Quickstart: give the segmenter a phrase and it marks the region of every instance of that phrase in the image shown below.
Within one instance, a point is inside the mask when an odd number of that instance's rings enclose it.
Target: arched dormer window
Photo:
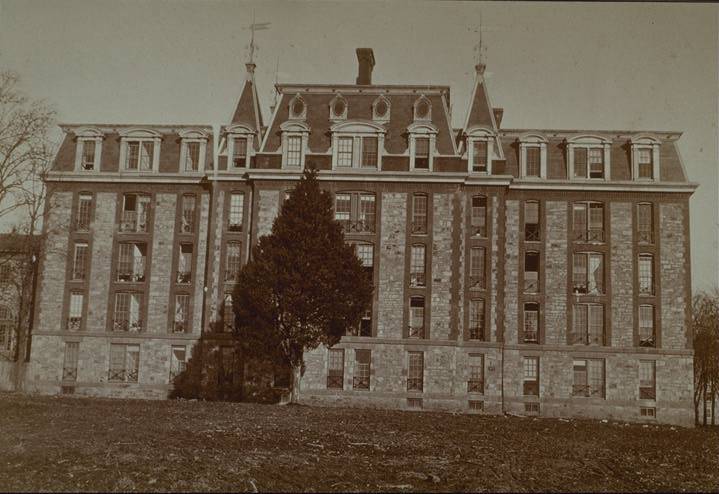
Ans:
[[[293,169],[300,170],[304,168],[308,145],[308,137],[311,129],[303,122],[289,121],[281,124],[280,128],[282,145],[282,169]]]
[[[206,147],[208,139],[208,135],[205,131],[197,129],[183,129],[178,133],[181,139],[180,162],[180,172],[193,172],[204,171],[206,158]]]
[[[153,130],[147,129],[128,129],[120,132],[121,139],[120,156],[120,170],[124,172],[159,172],[159,167],[160,146],[162,138],[161,134]]]
[[[536,134],[525,134],[519,138],[519,151],[520,173],[520,178],[547,178],[547,140],[543,136]]]
[[[304,100],[298,92],[290,101],[289,106],[289,118],[302,120],[306,119],[307,106]]]
[[[382,122],[380,123],[388,122],[390,118],[391,104],[389,99],[383,95],[379,95],[374,101],[372,105],[372,110],[373,120],[376,122]]]
[[[333,169],[344,169],[357,168],[380,169],[382,156],[384,148],[384,139],[386,131],[383,127],[375,123],[367,121],[350,121],[335,124],[330,129],[332,136],[332,163]]]
[[[637,136],[631,139],[631,151],[632,175],[635,180],[643,180],[654,181],[659,179],[660,141],[654,137],[648,136]]]
[[[410,170],[429,171],[433,171],[433,159],[436,147],[436,137],[438,133],[437,127],[430,123],[413,123],[407,128],[409,136]]]
[[[471,127],[466,132],[468,171],[475,173],[481,173],[492,174],[492,162],[496,155],[495,144],[495,135],[490,129],[482,127]]]
[[[329,102],[329,108],[330,120],[335,121],[342,120],[346,120],[347,116],[347,110],[348,108],[346,99],[339,93]]]
[[[249,127],[241,124],[229,126],[225,130],[226,134],[227,166],[227,170],[242,170],[249,168],[251,156],[254,154],[253,141],[256,131]]]
[[[431,121],[432,106],[430,101],[425,95],[421,95],[415,102],[413,108],[413,117],[415,122],[420,121],[424,121],[426,122]]]
[[[76,137],[76,146],[75,171],[80,172],[85,172],[100,171],[102,144],[104,137],[104,133],[96,128],[90,128],[86,127],[73,130]]]
[[[607,138],[596,136],[578,136],[572,138],[567,141],[568,165],[568,176],[570,180],[579,179],[588,179],[609,180],[611,175],[610,156],[611,143]]]

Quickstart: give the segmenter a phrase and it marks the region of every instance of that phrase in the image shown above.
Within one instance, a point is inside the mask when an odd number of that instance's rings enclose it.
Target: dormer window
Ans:
[[[345,99],[341,94],[337,94],[330,102],[330,120],[346,120],[347,116],[347,103]]]
[[[247,139],[243,137],[233,137],[232,168],[243,168],[247,166]]]
[[[430,139],[427,137],[417,137],[415,141],[414,168],[416,169],[429,170],[430,152]]]
[[[180,155],[181,171],[190,172],[204,171],[205,167],[205,162],[207,135],[203,132],[196,130],[184,130],[179,133],[182,140]]]
[[[121,133],[121,141],[120,156],[121,170],[126,171],[134,172],[159,171],[159,163],[161,135],[155,131],[138,129],[132,129]]]
[[[308,148],[308,138],[310,129],[304,122],[292,121],[286,121],[280,125],[282,149],[282,169],[302,169],[305,165],[305,158]]]
[[[301,167],[302,163],[302,152],[301,148],[302,138],[299,136],[288,136],[287,141],[287,148],[286,157],[287,155],[286,165],[289,167]]]
[[[84,172],[100,170],[100,163],[102,143],[104,134],[96,129],[78,129],[75,133],[77,137],[76,156],[75,170]]]
[[[495,140],[494,135],[489,129],[481,128],[470,128],[466,134],[466,147],[467,151],[466,155],[468,163],[468,171],[474,173],[480,173],[491,174],[491,168],[492,162],[495,156]]]
[[[332,135],[332,157],[333,169],[367,168],[378,169],[381,163],[381,152],[384,146],[384,136],[386,131],[379,125],[365,121],[359,122],[340,122],[330,128]]]
[[[229,126],[226,130],[227,134],[226,143],[228,170],[241,170],[249,168],[252,151],[252,145],[255,131],[251,128],[241,124]]]
[[[81,165],[83,170],[93,170],[95,167],[95,157],[96,141],[92,140],[81,140],[82,146],[82,158]]]
[[[547,160],[547,142],[544,137],[537,135],[525,135],[519,138],[520,176],[523,178],[546,178]]]
[[[642,137],[640,136],[631,140],[632,150],[632,159],[633,177],[637,180],[646,180],[648,181],[657,180],[659,176],[659,141],[652,137],[646,136]]]
[[[303,98],[297,93],[290,102],[289,107],[289,117],[292,119],[306,119],[306,114],[307,108]]]
[[[431,120],[431,104],[429,100],[426,96],[422,95],[416,101],[414,105],[414,121],[427,121]]]
[[[390,102],[385,96],[381,95],[373,102],[372,108],[373,110],[373,120],[380,122],[385,122],[389,121],[390,115]]]
[[[154,154],[154,141],[129,141],[127,145],[128,147],[128,153],[126,163],[126,169],[131,170],[150,171],[152,168],[152,158]]]
[[[606,180],[610,178],[610,142],[604,138],[592,136],[585,137],[576,137],[571,139],[568,143],[567,147],[568,151],[569,175],[570,179],[593,179]]]
[[[472,159],[471,164],[473,172],[487,172],[488,166],[488,144],[486,140],[474,140],[472,143]]]
[[[435,151],[436,147],[436,136],[438,132],[437,128],[431,123],[413,123],[408,128],[410,150],[410,170],[432,171]]]

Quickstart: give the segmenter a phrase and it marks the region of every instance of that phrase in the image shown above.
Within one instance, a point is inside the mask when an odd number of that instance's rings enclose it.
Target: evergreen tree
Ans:
[[[338,342],[347,329],[358,325],[362,315],[369,306],[372,294],[372,282],[355,253],[353,246],[346,244],[341,225],[334,220],[331,195],[319,188],[316,170],[309,168],[304,174],[273,223],[271,234],[260,238],[250,260],[241,271],[233,301],[235,316],[235,333],[245,356],[260,356],[289,364],[292,368],[291,401],[296,402],[299,395],[299,381],[304,365],[303,356],[305,351],[315,349],[321,344],[331,346]]]

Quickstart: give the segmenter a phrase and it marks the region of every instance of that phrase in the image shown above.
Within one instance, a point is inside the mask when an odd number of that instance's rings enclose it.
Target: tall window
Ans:
[[[9,350],[11,346],[12,335],[15,322],[12,312],[7,306],[0,305],[0,349]]]
[[[573,256],[573,292],[576,294],[600,294],[604,292],[604,271],[603,254],[592,252],[586,252],[582,253],[575,253]]]
[[[375,227],[375,196],[372,194],[359,194],[359,213],[357,231],[362,232],[373,232]]]
[[[656,399],[656,368],[655,361],[651,360],[639,360],[639,374],[640,384],[639,393],[639,399],[649,399],[653,400]]]
[[[194,229],[196,202],[196,197],[193,195],[184,195],[182,198],[182,206],[181,229],[181,233],[192,233]]]
[[[485,247],[471,247],[470,252],[470,289],[485,289]]]
[[[147,232],[147,225],[150,207],[150,196],[134,194],[125,194],[123,198],[123,207],[120,227],[120,231],[125,232]]]
[[[639,305],[639,344],[643,347],[654,347],[656,344],[656,338],[654,324],[654,306],[650,305]]]
[[[573,204],[573,222],[574,240],[594,242],[595,241],[604,242],[604,223],[603,204],[596,202],[579,202]]]
[[[487,172],[488,154],[488,144],[486,140],[473,140],[472,143],[473,148],[472,161],[472,172]]]
[[[342,389],[344,386],[344,349],[330,349],[329,352],[328,373],[327,380],[327,388],[337,388]]]
[[[523,358],[523,394],[531,396],[539,396],[539,357],[533,356]]]
[[[485,196],[478,195],[472,197],[471,216],[471,234],[474,236],[487,237],[487,197]]]
[[[185,142],[186,150],[184,168],[185,171],[199,171],[200,155],[200,148],[201,150],[200,142]]]
[[[337,193],[335,196],[335,220],[339,222],[346,233],[365,233],[374,232],[376,220],[375,195],[367,193],[358,193]]]
[[[70,295],[70,304],[67,325],[67,329],[71,331],[79,331],[82,327],[82,317],[84,297],[84,292],[72,291]]]
[[[353,161],[353,143],[354,139],[351,137],[339,137],[337,140],[337,165],[341,167],[352,167]]]
[[[335,220],[341,223],[345,231],[349,231],[349,227],[351,214],[351,195],[343,193],[337,193],[335,199]]]
[[[425,137],[416,137],[415,140],[415,147],[414,168],[416,169],[429,170],[430,154],[430,139]]]
[[[169,382],[173,383],[174,379],[180,374],[185,371],[186,367],[186,346],[181,346],[173,345],[171,349],[171,360]]]
[[[640,148],[638,151],[638,174],[640,179],[653,179],[653,153],[651,148]]]
[[[96,140],[82,140],[82,158],[81,165],[83,170],[94,170],[95,166],[95,162]]]
[[[409,361],[408,366],[407,389],[409,391],[423,391],[423,377],[424,373],[423,356],[423,352],[408,352]]]
[[[238,242],[227,242],[227,254],[225,276],[225,281],[234,282],[238,281],[241,268],[241,244]]]
[[[604,178],[604,148],[595,147],[591,148],[574,148],[574,174],[575,178],[595,178],[599,179]]]
[[[412,197],[412,219],[411,230],[412,234],[427,234],[428,203],[428,197],[424,194],[414,194]]]
[[[424,321],[425,299],[421,296],[414,296],[410,298],[409,325],[409,338],[424,338]]]
[[[469,301],[469,338],[472,340],[485,340],[485,304],[483,299],[474,299]]]
[[[243,226],[244,193],[236,192],[230,194],[230,210],[228,218],[228,231],[233,232],[242,232]]]
[[[373,268],[374,248],[373,244],[358,243],[356,246],[356,253],[366,271],[369,275],[370,279],[373,279]]]
[[[411,247],[410,278],[410,285],[414,287],[425,287],[425,272],[426,268],[425,257],[425,245],[421,244],[416,244]]]
[[[193,244],[182,244],[180,246],[178,262],[178,268],[176,282],[180,284],[184,284],[191,283],[192,277],[192,264]]]
[[[573,329],[570,335],[570,343],[575,344],[583,344],[602,345],[604,338],[604,306],[600,304],[575,304],[573,308]]]
[[[539,293],[539,269],[540,257],[538,252],[528,251],[530,252],[525,252],[524,273],[524,291],[528,293]]]
[[[139,345],[111,344],[110,353],[110,364],[108,381],[113,382],[138,382],[139,368]]]
[[[113,326],[113,331],[138,332],[142,330],[142,322],[140,318],[141,310],[141,294],[133,292],[118,292],[115,296],[115,302]]]
[[[639,293],[643,295],[651,295],[654,293],[653,274],[653,256],[650,254],[640,254],[638,261],[639,287]]]
[[[177,294],[175,297],[175,307],[173,328],[173,332],[178,333],[183,333],[189,331],[189,318],[190,296],[186,294]]]
[[[469,354],[469,369],[468,392],[471,393],[483,393],[484,389],[484,355],[480,354]]]
[[[65,381],[75,381],[77,378],[78,361],[79,347],[79,342],[66,342],[65,345],[62,380]]]
[[[235,137],[233,141],[233,147],[232,166],[235,168],[242,168],[246,167],[247,159],[247,149],[248,139],[241,137]]]
[[[155,141],[128,141],[127,144],[126,170],[143,171],[151,171],[153,162]]]
[[[526,148],[526,177],[540,177],[541,169],[541,158],[540,147],[533,146]]]
[[[541,238],[540,233],[539,208],[539,201],[526,201],[524,204],[524,227],[525,241],[540,241]]]
[[[641,203],[637,205],[637,219],[638,241],[641,243],[645,243],[649,244],[653,243],[653,218],[652,203]]]
[[[72,278],[74,280],[85,280],[87,267],[88,253],[88,243],[75,243],[74,252]]]
[[[133,243],[119,243],[117,274],[117,281],[128,282],[145,282],[146,253],[146,248],[145,244]]]
[[[226,332],[232,332],[234,328],[234,319],[233,298],[231,293],[227,292],[224,296],[222,305],[221,310],[221,316],[223,323],[222,331]]]
[[[376,168],[378,161],[378,139],[375,137],[362,137],[361,140],[362,149],[361,160],[361,166],[364,167]]]
[[[302,164],[302,154],[301,150],[302,142],[302,136],[288,136],[287,141],[287,159],[286,163],[288,167],[300,167]]]
[[[353,380],[353,388],[358,389],[369,390],[370,388],[371,351],[364,349],[355,349],[355,366]]]
[[[537,343],[539,334],[539,304],[535,303],[524,303],[524,322],[523,343]]]
[[[92,194],[80,194],[78,200],[78,205],[75,224],[77,231],[89,231],[92,202]]]
[[[604,397],[605,385],[604,360],[598,359],[579,359],[573,361],[573,385],[572,392],[573,396],[596,397]]]

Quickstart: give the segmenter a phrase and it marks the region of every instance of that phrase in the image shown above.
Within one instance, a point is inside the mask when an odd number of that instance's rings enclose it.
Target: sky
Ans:
[[[0,67],[20,72],[24,92],[53,104],[60,122],[91,123],[169,123],[224,124],[229,122],[243,83],[252,21],[270,23],[269,30],[257,31],[256,76],[263,112],[268,120],[274,82],[354,83],[357,67],[355,47],[373,47],[376,63],[372,82],[390,84],[439,84],[451,86],[453,126],[462,127],[473,81],[480,23],[487,69],[486,80],[492,103],[505,109],[502,128],[682,130],[679,148],[691,181],[700,184],[691,201],[692,280],[695,291],[719,284],[719,191],[717,133],[718,92],[717,53],[719,7],[712,4],[459,2],[238,1],[0,0]]]

